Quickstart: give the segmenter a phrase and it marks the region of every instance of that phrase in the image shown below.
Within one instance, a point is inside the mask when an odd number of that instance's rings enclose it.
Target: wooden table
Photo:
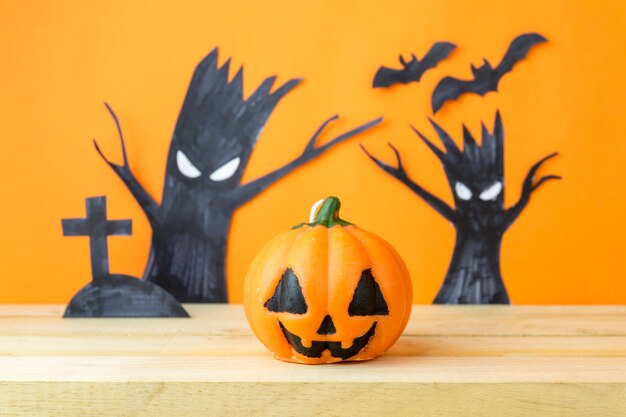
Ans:
[[[275,360],[250,332],[240,305],[188,305],[192,319],[60,319],[64,306],[37,305],[7,306],[0,306],[0,416],[74,415],[115,416],[269,415],[370,416],[376,415],[441,416],[626,416],[626,306],[563,307],[483,306],[416,306],[404,335],[384,356],[369,362],[318,366],[292,365]]]

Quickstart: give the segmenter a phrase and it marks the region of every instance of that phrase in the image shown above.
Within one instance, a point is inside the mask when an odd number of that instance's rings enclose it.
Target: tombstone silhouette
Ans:
[[[189,317],[188,313],[176,299],[166,291],[157,285],[127,275],[109,274],[107,236],[132,235],[132,220],[106,220],[106,196],[86,198],[86,218],[74,219],[62,219],[63,236],[88,236],[90,240],[90,246],[92,281],[80,290],[72,299],[65,310],[64,317]]]

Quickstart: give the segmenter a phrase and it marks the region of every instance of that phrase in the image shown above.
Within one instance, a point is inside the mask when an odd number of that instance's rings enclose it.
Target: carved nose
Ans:
[[[322,335],[331,335],[336,333],[336,329],[334,324],[330,316],[331,315],[326,315],[317,331],[317,334]]]

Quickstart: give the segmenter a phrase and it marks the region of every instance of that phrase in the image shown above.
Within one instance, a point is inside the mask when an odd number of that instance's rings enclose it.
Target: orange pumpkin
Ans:
[[[244,283],[244,306],[248,322],[256,335],[275,357],[285,361],[312,364],[367,360],[382,354],[399,338],[407,323],[412,305],[412,287],[408,271],[403,261],[391,245],[379,237],[339,218],[340,201],[335,197],[330,197],[325,200],[314,221],[295,226],[292,230],[279,234],[263,247],[251,265]]]

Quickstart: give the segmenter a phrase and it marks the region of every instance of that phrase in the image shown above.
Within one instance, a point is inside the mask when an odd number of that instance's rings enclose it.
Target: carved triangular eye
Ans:
[[[300,284],[294,272],[289,267],[283,274],[272,296],[264,305],[269,311],[276,312],[282,312],[296,314],[305,314],[307,311],[307,305],[304,298]]]
[[[356,289],[348,310],[349,315],[354,316],[389,315],[388,307],[378,285],[373,277],[371,269],[367,269],[362,272],[361,277]]]

